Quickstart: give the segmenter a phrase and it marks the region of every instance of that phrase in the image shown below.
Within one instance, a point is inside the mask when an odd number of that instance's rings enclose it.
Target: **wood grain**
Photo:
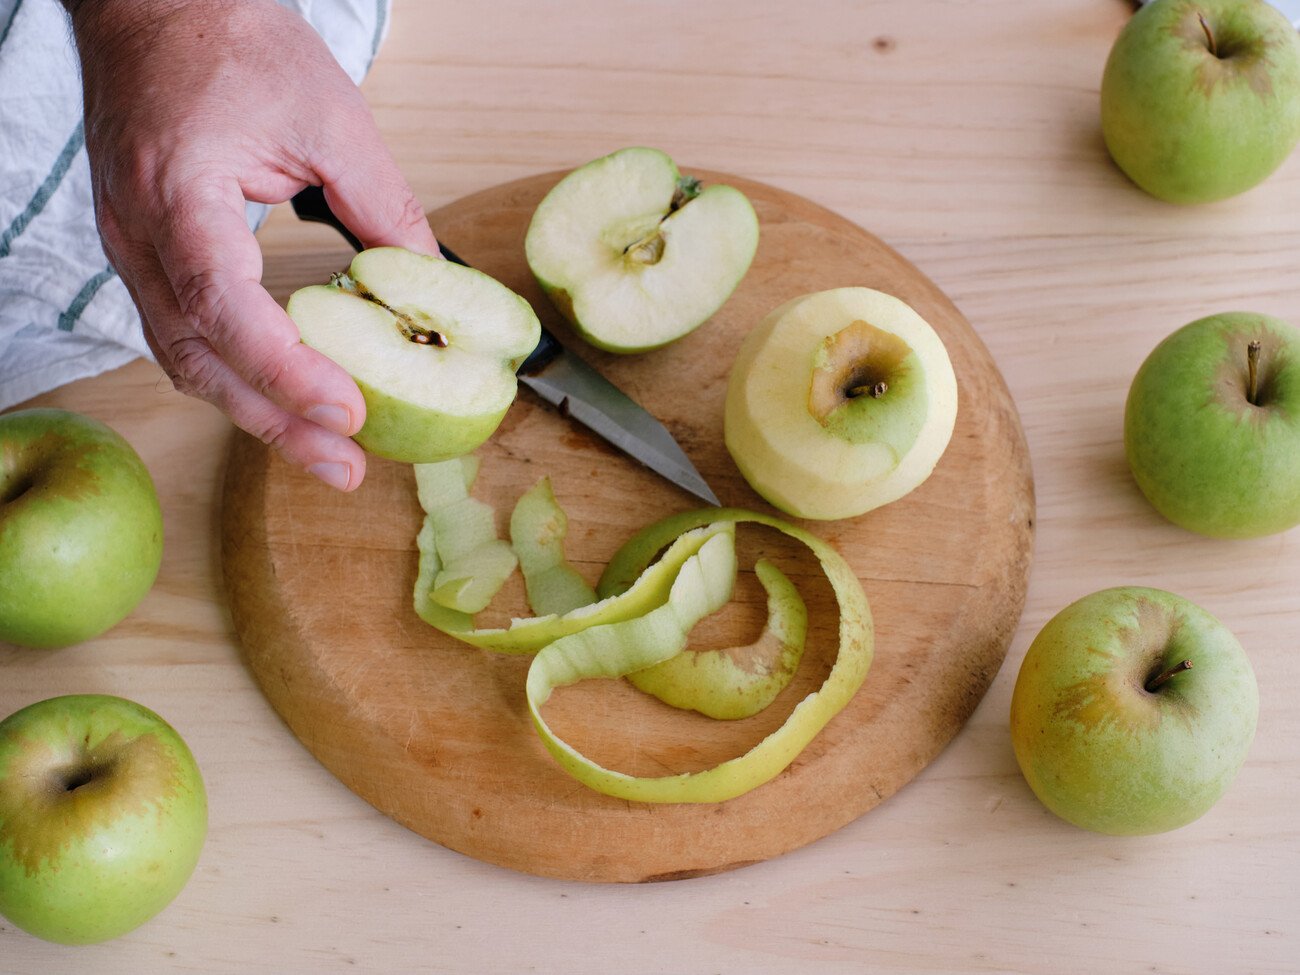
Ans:
[[[705,171],[703,180],[737,185],[754,201],[763,235],[754,264],[733,297],[705,326],[664,350],[639,357],[599,356],[568,335],[576,348],[668,426],[725,503],[771,510],[746,486],[722,444],[722,408],[728,371],[742,336],[772,308],[801,293],[852,284],[886,289],[914,306],[938,331],[955,363],[961,405],[952,443],[930,480],[903,500],[857,519],[809,525],[844,553],[870,595],[876,627],[876,657],[866,685],[786,772],[753,792],[722,804],[634,804],[599,794],[567,777],[544,751],[529,722],[522,690],[528,661],[468,648],[420,623],[410,606],[420,516],[409,466],[373,461],[364,487],[347,498],[332,492],[250,437],[237,439],[227,470],[223,517],[225,574],[232,613],[248,662],[270,701],[306,746],[354,791],[410,828],[455,850],[515,869],[569,879],[634,882],[699,876],[767,859],[823,837],[894,794],[945,746],[979,702],[1001,662],[1026,597],[1034,504],[1028,454],[1015,410],[997,368],[961,313],[920,272],[872,235],[804,199],[761,184]],[[752,719],[724,723],[676,711],[619,682],[590,681],[556,694],[547,717],[559,734],[606,765],[640,776],[706,769],[759,743],[823,680],[835,658],[838,618],[831,594],[812,557],[775,533],[742,528],[742,580],[735,606],[695,629],[694,646],[726,646],[750,640],[762,625],[764,600],[750,568],[759,555],[779,560],[804,592],[812,626],[801,671],[772,707]],[[593,582],[616,546],[651,520],[697,504],[527,394],[484,448],[476,495],[495,505],[503,528],[514,501],[542,475],[549,475],[570,520],[569,554]],[[552,327],[563,329],[523,261],[523,235],[536,204],[561,175],[553,172],[482,191],[430,214],[430,222],[463,257],[528,298]],[[528,615],[516,592],[504,594],[494,616]]]
[[[1300,780],[1300,537],[1295,532],[1237,544],[1198,538],[1161,520],[1131,483],[1120,440],[1124,395],[1139,362],[1170,330],[1205,314],[1242,307],[1300,322],[1300,153],[1257,190],[1209,207],[1171,207],[1143,195],[1108,161],[1098,126],[1098,87],[1108,48],[1133,9],[1129,0],[845,0],[612,3],[607,0],[500,0],[491,6],[395,0],[391,30],[363,90],[388,145],[428,209],[515,177],[573,166],[624,145],[651,143],[683,160],[760,179],[824,204],[893,245],[951,297],[992,352],[1017,404],[1032,454],[1037,511],[1034,566],[1025,610],[1005,661],[980,705],[948,747],[891,800],[815,844],[745,869],[668,885],[583,885],[506,871],[422,840],[351,793],[295,739],[269,705],[239,653],[220,579],[219,506],[232,427],[214,408],[174,393],[156,365],[142,362],[43,396],[33,404],[81,410],[113,424],[138,448],[157,481],[167,531],[163,566],[156,587],[131,617],[102,638],[52,654],[0,647],[0,714],[59,693],[123,693],[164,714],[190,743],[208,783],[212,828],[196,875],[174,904],[147,926],[110,944],[68,950],[41,943],[0,920],[0,972],[212,972],[644,975],[816,975],[1017,973],[1021,975],[1295,975],[1300,951],[1300,826],[1294,811]],[[1260,730],[1239,779],[1209,815],[1167,836],[1116,839],[1080,831],[1050,815],[1024,784],[1009,743],[1006,715],[1020,662],[1036,631],[1067,602],[1117,583],[1152,585],[1181,593],[1220,617],[1243,642],[1260,677]],[[331,230],[301,224],[282,206],[260,233],[267,287],[277,298],[346,264],[349,250]]]

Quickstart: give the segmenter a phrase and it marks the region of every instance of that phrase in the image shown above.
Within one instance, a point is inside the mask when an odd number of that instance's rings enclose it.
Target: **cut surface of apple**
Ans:
[[[626,148],[581,167],[562,179],[539,204],[526,235],[525,250],[530,268],[554,304],[592,344],[611,352],[639,352],[665,345],[692,331],[716,312],[744,276],[756,252],[759,230],[753,207],[740,191],[725,185],[700,186],[697,180],[682,176],[671,158],[654,148]]]
[[[287,310],[299,328],[303,342],[335,361],[356,380],[366,402],[367,418],[355,439],[365,449],[380,456],[409,463],[433,463],[473,451],[494,432],[516,395],[515,368],[535,348],[541,329],[529,303],[487,275],[444,260],[386,246],[365,251],[355,257],[349,269],[330,284],[304,288],[291,295]]]
[[[901,299],[864,287],[847,287],[798,297],[773,310],[745,339],[730,372],[724,424],[726,446],[749,484],[770,503],[789,514],[812,519],[836,519],[856,516],[903,497],[929,477],[951,438],[957,410],[957,384],[946,349],[930,325]]]

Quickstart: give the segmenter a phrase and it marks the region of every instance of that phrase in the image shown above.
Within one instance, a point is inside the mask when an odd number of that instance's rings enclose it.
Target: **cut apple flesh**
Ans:
[[[928,477],[948,444],[955,421],[958,388],[943,342],[919,315],[898,298],[865,288],[842,288],[796,298],[770,313],[744,340],[729,377],[724,426],[727,447],[750,485],[777,508],[800,517],[824,519],[854,517],[905,495]]]
[[[540,326],[527,302],[485,274],[443,260],[395,248],[375,248],[356,255],[346,275],[338,275],[332,284],[305,288],[292,294],[287,307],[305,343],[335,361],[356,380],[366,401],[367,419],[355,440],[366,449],[381,456],[413,463],[435,462],[471,452],[492,434],[516,395],[515,369],[537,344]]]
[[[758,242],[758,221],[746,196],[730,186],[714,185],[701,190],[694,181],[681,176],[671,158],[655,149],[626,148],[573,171],[556,185],[537,208],[524,245],[530,269],[555,305],[591,343],[613,352],[639,352],[662,346],[692,331],[712,315],[733,291],[752,261]]]

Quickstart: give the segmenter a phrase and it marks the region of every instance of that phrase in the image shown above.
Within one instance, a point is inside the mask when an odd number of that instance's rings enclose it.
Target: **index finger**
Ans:
[[[171,207],[169,218],[155,230],[155,245],[184,317],[232,369],[255,390],[287,410],[343,435],[353,435],[365,420],[365,404],[357,385],[343,368],[301,342],[297,326],[261,285],[262,260],[259,246],[245,221],[242,195],[233,181],[224,186],[198,187]]]

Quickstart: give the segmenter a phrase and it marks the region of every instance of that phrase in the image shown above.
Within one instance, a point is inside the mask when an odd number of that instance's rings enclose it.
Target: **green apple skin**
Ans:
[[[186,884],[197,863],[207,830],[207,800],[200,772],[185,742],[162,718],[137,703],[106,695],[75,695],[49,699],[24,708],[0,722],[0,913],[18,927],[44,940],[71,945],[97,943],[130,932],[165,908]]]
[[[494,433],[513,402],[517,391],[515,371],[537,344],[541,326],[528,302],[486,274],[439,258],[390,247],[378,247],[356,254],[347,274],[337,275],[331,284],[306,287],[292,294],[286,310],[298,327],[303,342],[337,362],[356,382],[366,403],[366,420],[353,439],[364,449],[377,456],[405,463],[436,463],[471,453]],[[443,343],[412,341],[411,331],[435,331]]]
[[[1300,524],[1300,331],[1275,317],[1239,312],[1206,317],[1183,327],[1162,341],[1142,364],[1132,383],[1125,408],[1124,435],[1127,458],[1138,486],[1160,513],[1179,526],[1213,537],[1246,538],[1274,534]],[[1255,403],[1248,400],[1250,342],[1260,342]]]
[[[1015,755],[1030,787],[1051,812],[1082,828],[1114,835],[1152,834],[1179,828],[1202,816],[1225,793],[1243,763],[1254,736],[1258,712],[1258,688],[1246,654],[1231,632],[1212,615],[1182,597],[1155,588],[1123,587],[1094,592],[1065,608],[1042,629],[1026,654],[1013,693],[1010,726]],[[1152,692],[1145,687],[1153,678],[1186,659],[1192,668],[1175,674]]]
[[[406,463],[431,463],[453,459],[472,453],[492,436],[509,410],[510,403],[492,412],[472,417],[459,417],[434,409],[422,408],[385,393],[365,381],[357,380],[367,407],[366,421],[353,439],[366,451],[377,456]]]
[[[0,640],[34,648],[59,648],[93,638],[117,624],[141,601],[154,583],[161,561],[163,538],[162,517],[154,485],[143,462],[125,439],[97,420],[71,412],[54,409],[31,409],[0,415],[0,595]]]
[[[903,497],[929,478],[951,439],[958,406],[957,382],[945,346],[933,328],[902,300],[870,288],[846,287],[796,297],[770,312],[743,340],[729,375],[724,415],[724,442],[749,486],[782,512],[819,521],[855,517]],[[825,405],[839,405],[815,415],[813,407],[819,391],[840,393],[840,387],[868,380],[888,380],[883,396],[831,397]]]
[[[1149,194],[1173,203],[1205,203],[1234,196],[1262,182],[1283,163],[1300,138],[1300,36],[1283,15],[1265,0],[1158,0],[1138,11],[1120,33],[1107,61],[1101,85],[1101,120],[1106,146],[1120,169]]]
[[[651,351],[676,341],[703,324],[726,302],[746,273],[758,248],[759,222],[750,201],[736,188],[716,183],[700,189],[697,182],[684,178],[671,158],[658,149],[630,146],[588,163],[564,176],[538,205],[525,238],[525,255],[531,271],[551,302],[590,344],[611,353],[632,354]],[[639,244],[651,239],[659,246],[652,261],[638,260]],[[683,198],[678,191],[688,184],[692,193]]]

